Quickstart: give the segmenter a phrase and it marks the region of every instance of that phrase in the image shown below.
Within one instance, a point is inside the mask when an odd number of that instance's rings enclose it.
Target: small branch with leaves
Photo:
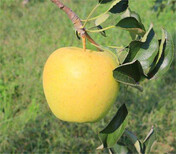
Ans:
[[[86,47],[86,39],[88,39],[88,41],[95,45],[95,47],[96,45],[99,50],[100,50],[102,49],[98,48],[99,46],[90,36],[86,31],[86,30],[83,25],[81,20],[77,15],[77,14],[70,9],[70,8],[65,5],[59,0],[50,0],[54,3],[62,10],[67,14],[69,18],[72,22],[73,24],[75,29],[81,37],[83,42],[83,48],[85,51]]]

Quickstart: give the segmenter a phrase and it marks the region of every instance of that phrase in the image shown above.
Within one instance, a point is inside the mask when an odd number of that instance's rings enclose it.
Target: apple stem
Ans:
[[[82,37],[83,49],[83,51],[86,51],[86,37]]]
[[[62,10],[67,14],[69,18],[72,22],[74,25],[75,30],[79,33],[82,38],[83,42],[83,49],[86,50],[86,44],[85,42],[87,41],[83,40],[87,38],[89,42],[95,45],[96,45],[98,50],[102,51],[99,47],[100,45],[95,42],[86,31],[86,30],[83,25],[81,20],[77,15],[77,14],[70,9],[70,8],[65,5],[59,0],[50,0],[54,3]]]

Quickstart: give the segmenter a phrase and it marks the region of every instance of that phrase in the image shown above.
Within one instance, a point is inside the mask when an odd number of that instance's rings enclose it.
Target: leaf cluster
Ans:
[[[162,38],[157,38],[152,22],[150,26],[147,31],[138,13],[135,12],[130,9],[128,0],[98,0],[99,4],[95,7],[101,6],[106,7],[106,11],[96,17],[86,19],[86,22],[90,21],[94,21],[95,26],[91,27],[93,28],[97,27],[98,30],[88,30],[88,32],[98,32],[105,36],[106,36],[106,30],[113,28],[119,28],[129,32],[129,34],[132,40],[127,46],[119,48],[120,47],[115,47],[111,48],[107,47],[99,46],[102,50],[107,50],[111,52],[116,58],[120,64],[113,72],[114,78],[119,82],[133,87],[138,89],[142,92],[142,88],[139,83],[145,79],[150,80],[161,76],[166,73],[170,66],[173,58],[174,52],[174,47],[172,39],[166,30],[162,28]],[[112,14],[115,14],[121,16],[121,19],[116,23],[108,27],[102,28],[102,24],[107,21]]]
[[[149,153],[156,139],[156,137],[153,126],[152,127],[150,131],[147,135],[145,139],[143,141],[139,140],[135,134],[130,131],[126,129],[126,127],[128,120],[128,111],[124,103],[118,110],[116,114],[112,120],[110,122],[103,130],[99,132],[99,137],[102,143],[97,149],[101,150],[106,148],[107,149],[109,150],[109,153],[138,153],[140,154]]]

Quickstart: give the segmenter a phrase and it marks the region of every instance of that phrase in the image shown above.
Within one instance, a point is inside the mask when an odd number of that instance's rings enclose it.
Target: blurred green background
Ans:
[[[176,152],[176,62],[175,58],[170,69],[164,77],[158,79],[143,83],[144,93],[128,87],[121,86],[121,91],[117,102],[105,118],[99,122],[90,124],[79,124],[63,122],[55,118],[48,107],[43,93],[42,84],[42,71],[45,63],[48,57],[55,49],[66,46],[77,46],[81,47],[81,42],[76,38],[72,24],[64,13],[58,9],[55,5],[48,0],[31,0],[27,5],[23,6],[21,0],[0,0],[0,153],[5,152],[21,153],[25,152],[40,153],[60,153],[64,152],[81,153],[99,153],[94,149],[101,144],[96,133],[100,130],[108,123],[117,109],[122,103],[126,103],[128,108],[130,117],[128,129],[135,133],[140,139],[144,138],[149,130],[154,124],[157,134],[157,140],[152,151],[158,153]],[[164,27],[170,32],[174,39],[176,45],[176,14],[167,6],[157,18],[157,14],[151,9],[154,4],[154,0],[134,0],[130,2],[131,9],[138,12],[147,29],[152,21],[159,38],[161,32],[160,28]],[[99,43],[105,45],[118,45],[116,46],[126,45],[130,39],[128,33],[118,29],[107,31],[107,38],[102,38],[100,34],[91,34],[94,39]],[[88,14],[98,1],[92,0],[63,0],[63,2],[77,13],[80,18],[85,19]],[[93,48],[89,43],[87,48]]]

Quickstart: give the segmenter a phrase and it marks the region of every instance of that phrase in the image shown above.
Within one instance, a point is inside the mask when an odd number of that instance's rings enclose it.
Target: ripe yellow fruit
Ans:
[[[72,47],[64,47],[66,48],[61,48],[52,53],[48,59],[45,65],[43,75],[43,86],[45,95],[50,108],[57,118],[65,121],[76,122],[94,122],[100,120],[108,111],[112,105],[116,100],[119,89],[119,83],[114,80],[113,75],[113,71],[118,65],[118,63],[110,53],[106,52],[100,52],[88,50],[84,51],[80,48]]]

